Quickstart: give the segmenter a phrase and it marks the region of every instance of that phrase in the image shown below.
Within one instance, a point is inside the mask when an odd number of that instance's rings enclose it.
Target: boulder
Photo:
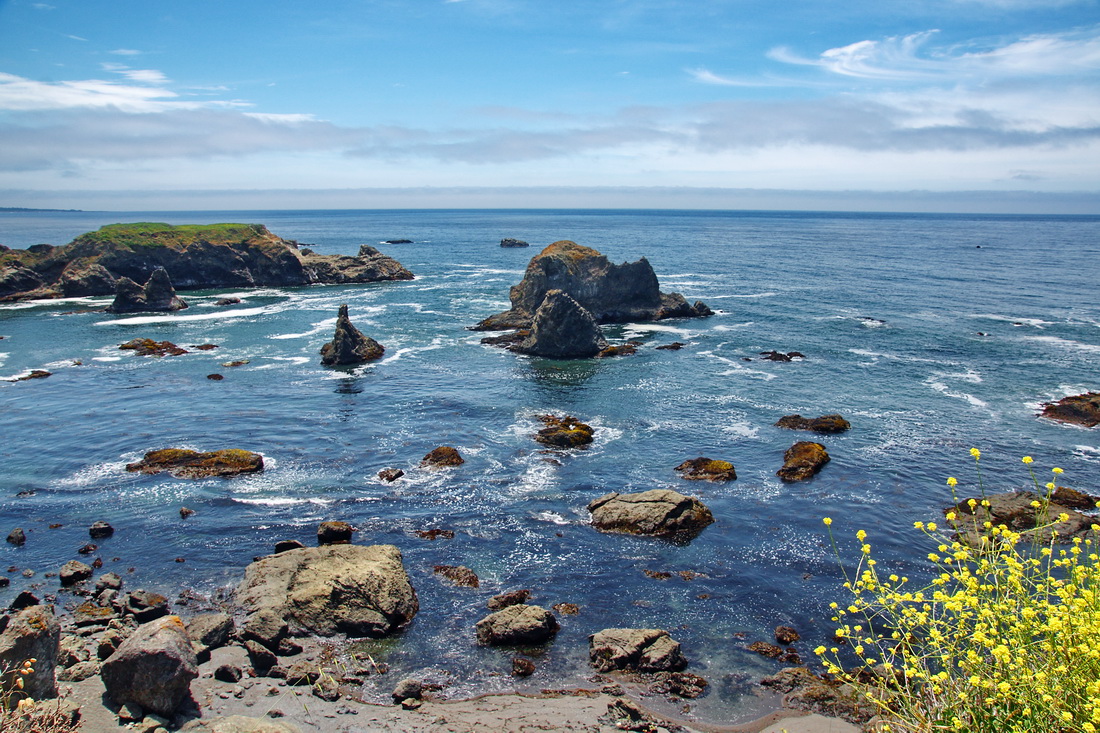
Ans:
[[[243,625],[240,636],[244,639],[258,642],[271,651],[276,652],[280,643],[289,631],[288,624],[274,609],[267,607],[262,607],[250,615]]]
[[[1097,519],[1053,500],[1046,502],[1044,497],[1030,491],[1019,491],[986,496],[989,507],[982,505],[980,498],[974,498],[975,506],[970,508],[969,499],[944,511],[955,513],[956,518],[947,522],[956,532],[956,537],[965,544],[978,545],[986,531],[984,525],[987,521],[996,526],[1002,526],[1023,535],[1023,542],[1036,542],[1040,545],[1046,545],[1053,541],[1057,543],[1069,543],[1078,538],[1083,540],[1093,536],[1092,528]],[[1039,502],[1039,508],[1033,507],[1032,502]],[[1063,514],[1067,516],[1065,522],[1060,518]]]
[[[139,626],[102,665],[101,674],[107,696],[117,704],[135,703],[148,711],[170,717],[188,695],[191,681],[198,676],[197,659],[185,627],[179,616],[167,616]]]
[[[690,480],[707,480],[717,482],[731,481],[737,478],[734,465],[730,462],[702,457],[686,460],[674,469],[681,473],[682,478]]]
[[[469,568],[464,566],[437,565],[432,568],[435,574],[445,578],[458,586],[478,588],[480,585],[480,580],[474,571]]]
[[[448,446],[440,446],[429,452],[421,461],[421,465],[427,467],[452,467],[461,465],[465,462],[459,453],[455,448]]]
[[[340,306],[333,340],[323,346],[320,352],[322,357],[321,361],[323,365],[330,366],[352,365],[381,358],[384,353],[384,347],[376,341],[362,334],[350,321],[348,314],[348,308],[345,304]]]
[[[26,540],[26,536],[24,530],[21,528],[16,528],[11,531],[7,537],[7,542],[16,546],[21,546],[25,544]]]
[[[159,342],[146,338],[135,338],[119,346],[119,350],[132,350],[138,356],[176,356],[189,353],[188,351],[167,340]]]
[[[1042,417],[1062,422],[1079,425],[1091,428],[1100,424],[1100,392],[1091,392],[1078,395],[1065,397],[1057,402],[1042,404]]]
[[[126,594],[122,601],[122,608],[125,613],[132,616],[140,623],[145,623],[164,616],[168,614],[168,598],[158,593],[139,589]]]
[[[0,267],[0,301],[8,299],[19,294],[33,292],[43,287],[44,283],[40,276],[32,269],[19,265]]]
[[[93,569],[86,564],[76,560],[72,560],[64,564],[59,571],[59,578],[62,586],[70,586],[88,579],[92,577],[93,573]]]
[[[522,341],[507,347],[514,352],[555,359],[593,358],[609,347],[593,315],[562,290],[549,290],[534,314],[530,327],[530,334]]]
[[[108,312],[117,313],[158,312],[170,312],[188,308],[187,304],[177,296],[168,273],[162,266],[153,270],[144,286],[139,285],[128,277],[119,277],[115,284],[115,299],[107,309]]]
[[[320,524],[318,528],[317,535],[318,545],[347,544],[351,542],[352,535],[355,530],[349,523],[342,521],[325,521]]]
[[[500,247],[505,248],[524,248],[530,246],[528,242],[513,238],[505,238],[500,241]]]
[[[388,468],[379,471],[378,476],[381,480],[391,483],[404,476],[404,471],[400,469]]]
[[[775,474],[785,481],[800,481],[808,479],[815,475],[831,459],[821,443],[805,441],[799,441],[784,453],[784,464]]]
[[[0,670],[15,670],[0,677],[0,686],[6,698],[16,687],[15,680],[20,676],[17,671],[27,660],[34,659],[32,666],[35,672],[24,677],[23,692],[34,699],[52,698],[56,696],[55,669],[60,647],[60,626],[50,605],[31,605],[6,618],[7,624],[0,636]]]
[[[186,625],[186,629],[198,657],[202,658],[208,656],[211,650],[225,646],[229,641],[235,630],[235,624],[231,615],[219,612],[212,612],[197,615]]]
[[[840,433],[850,429],[850,423],[839,414],[826,415],[815,418],[805,418],[800,415],[796,414],[782,417],[776,422],[775,426],[788,429],[805,430],[826,434]]]
[[[702,302],[691,307],[680,294],[661,294],[655,273],[645,257],[633,263],[611,264],[606,257],[595,250],[567,240],[552,243],[531,260],[521,282],[510,290],[511,310],[485,319],[474,330],[505,330],[530,327],[536,311],[550,290],[561,290],[572,297],[600,323],[659,320],[667,318],[709,315],[710,311]]]
[[[403,700],[410,699],[421,699],[423,695],[424,684],[419,680],[411,678],[405,678],[397,684],[392,693],[392,698],[395,703],[399,703]]]
[[[594,429],[589,425],[581,422],[572,416],[560,417],[552,415],[541,415],[537,418],[548,427],[539,430],[535,436],[536,441],[543,444],[559,448],[576,448],[583,447],[593,442]]]
[[[340,633],[356,636],[383,636],[397,630],[410,622],[419,609],[418,599],[403,565],[400,551],[392,545],[329,545],[321,547],[296,549],[262,558],[249,565],[236,592],[238,602],[251,613],[266,608],[271,609],[291,626],[292,632],[330,636]]]
[[[89,536],[93,539],[106,539],[114,535],[114,529],[110,524],[102,520],[100,520],[93,523],[89,528]]]
[[[497,611],[510,606],[525,603],[531,597],[531,590],[527,589],[521,589],[500,594],[494,596],[488,601],[487,605],[490,610]]]
[[[285,552],[291,550],[304,548],[306,545],[297,540],[280,540],[275,543],[274,552],[277,553]]]
[[[488,615],[475,625],[478,644],[491,646],[510,645],[535,645],[542,644],[552,639],[560,628],[553,614],[546,609],[538,606],[523,604],[517,604]]]
[[[600,672],[623,670],[643,672],[678,671],[687,666],[687,662],[681,651],[680,644],[672,639],[668,631],[657,629],[608,628],[589,636],[589,656],[591,664]]]
[[[698,500],[667,489],[656,489],[634,494],[621,494],[613,492],[594,500],[587,507],[592,516],[592,524],[601,531],[658,536],[688,540],[695,537],[708,525],[714,521],[711,511]]]
[[[226,449],[209,452],[200,452],[184,449],[162,449],[146,453],[141,461],[126,465],[126,471],[154,474],[166,471],[176,477],[185,478],[203,478],[217,476],[227,477],[242,474],[260,472],[264,468],[263,457],[259,454],[239,449]]]

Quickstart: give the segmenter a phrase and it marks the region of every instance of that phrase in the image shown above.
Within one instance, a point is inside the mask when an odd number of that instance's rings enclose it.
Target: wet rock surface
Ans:
[[[690,480],[704,480],[720,482],[731,481],[737,478],[734,465],[727,461],[701,457],[687,460],[674,469],[681,473],[682,478]]]
[[[560,627],[553,614],[548,610],[539,606],[523,604],[517,604],[488,615],[476,624],[476,632],[478,643],[483,645],[494,646],[536,645],[545,643],[554,637]]]
[[[668,631],[659,629],[609,628],[592,635],[589,640],[589,661],[598,671],[627,670],[644,672],[667,671],[678,671],[687,666],[687,660],[683,655],[679,643],[672,639]]]
[[[826,415],[815,418],[807,418],[796,414],[782,417],[774,426],[794,430],[804,430],[827,434],[841,433],[850,429],[850,423],[839,414]]]
[[[328,366],[353,365],[382,358],[385,348],[376,341],[360,332],[350,321],[347,304],[342,304],[339,309],[333,340],[325,344],[320,351],[322,364]]]
[[[561,290],[550,290],[532,317],[529,335],[521,341],[507,347],[513,352],[554,359],[574,359],[595,357],[609,347],[594,317],[574,299]]]
[[[115,285],[115,299],[107,309],[110,313],[170,312],[186,309],[188,304],[177,296],[167,271],[163,268],[156,268],[150,275],[143,287],[126,276],[118,278]]]
[[[580,448],[593,443],[594,429],[590,425],[580,422],[577,418],[570,416],[560,417],[552,415],[541,415],[537,417],[546,427],[538,431],[535,436],[535,440],[542,444],[558,448]]]
[[[461,465],[466,462],[455,448],[448,446],[440,446],[429,452],[421,461],[421,465],[427,467],[453,467]]]
[[[656,489],[635,494],[620,494],[614,491],[595,500],[586,507],[592,515],[592,524],[601,531],[658,536],[686,540],[698,535],[703,529],[714,521],[711,511],[702,502],[667,489]]]
[[[830,458],[824,446],[820,443],[805,441],[799,441],[784,453],[784,464],[775,474],[785,481],[791,482],[807,480],[820,471]]]
[[[1043,404],[1041,416],[1045,418],[1062,422],[1079,425],[1090,428],[1100,425],[1100,392],[1091,392],[1067,397],[1056,402]]]
[[[262,455],[239,449],[226,449],[209,452],[201,452],[185,449],[162,449],[146,453],[142,460],[125,466],[127,471],[154,474],[167,471],[175,477],[196,479],[217,476],[227,477],[236,475],[260,472],[264,467]]]

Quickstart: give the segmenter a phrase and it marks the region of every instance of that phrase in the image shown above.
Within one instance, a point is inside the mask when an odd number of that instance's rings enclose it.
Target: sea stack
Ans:
[[[597,323],[613,323],[711,315],[712,311],[702,302],[691,305],[678,293],[661,293],[656,276],[650,264],[644,257],[633,263],[613,264],[598,251],[567,240],[562,240],[549,245],[530,261],[522,281],[510,290],[511,309],[486,319],[475,326],[473,330],[494,330],[525,329],[531,326],[535,313],[551,290],[562,290],[593,316]]]
[[[167,271],[162,267],[157,267],[152,273],[143,288],[128,277],[119,277],[115,284],[116,291],[115,299],[107,309],[108,312],[117,313],[158,312],[171,312],[187,308],[188,304],[177,296]]]
[[[562,290],[550,290],[535,313],[531,326],[530,336],[511,347],[512,351],[542,357],[560,359],[591,358],[609,346],[592,314]]]
[[[384,352],[384,347],[376,341],[364,335],[350,322],[347,304],[340,305],[333,341],[325,344],[320,351],[322,364],[328,366],[352,365],[380,358]]]

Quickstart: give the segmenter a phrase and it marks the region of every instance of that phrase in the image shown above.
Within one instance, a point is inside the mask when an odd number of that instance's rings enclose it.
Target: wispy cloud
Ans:
[[[107,52],[114,55],[129,56],[141,55],[143,53],[141,51],[132,49],[117,49]]]
[[[686,70],[689,75],[696,81],[705,84],[722,86],[745,87],[749,87],[772,86],[772,83],[764,80],[749,80],[719,75],[705,68],[695,68]]]

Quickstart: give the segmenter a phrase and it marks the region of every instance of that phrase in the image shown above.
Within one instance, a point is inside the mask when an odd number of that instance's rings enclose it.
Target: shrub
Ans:
[[[1056,547],[1057,534],[1049,530],[1047,543],[1021,541],[1021,534],[986,521],[972,546],[946,536],[934,522],[915,522],[915,527],[933,547],[927,558],[934,567],[930,582],[921,583],[879,570],[863,529],[855,534],[861,545],[860,559],[853,573],[845,572],[848,603],[831,605],[835,613],[837,646],[816,648],[829,673],[860,682],[862,692],[880,709],[880,730],[910,733],[933,731],[1048,733],[1096,733],[1100,726],[1100,526],[1093,524],[1090,538],[1075,537],[1064,549]],[[862,667],[845,673],[842,669],[840,645],[846,642]],[[1036,517],[1046,519],[1054,483],[1050,482],[1044,500],[1034,502]],[[954,495],[957,480],[947,479]],[[947,521],[955,521],[954,511],[947,511]],[[976,467],[981,454],[973,448]]]

